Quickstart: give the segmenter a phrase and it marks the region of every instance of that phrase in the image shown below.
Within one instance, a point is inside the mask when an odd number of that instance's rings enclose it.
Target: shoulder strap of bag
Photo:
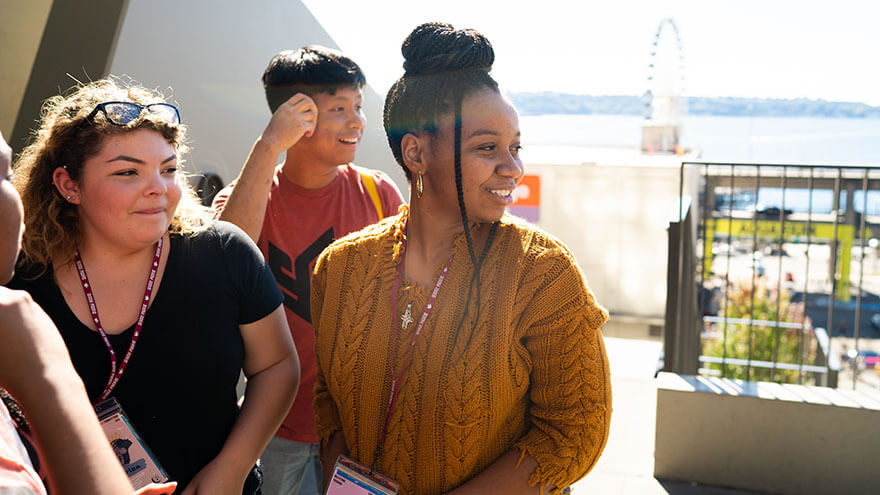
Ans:
[[[373,178],[370,174],[361,171],[359,173],[364,184],[377,212],[379,220],[383,220],[384,216],[382,210],[382,204]]]

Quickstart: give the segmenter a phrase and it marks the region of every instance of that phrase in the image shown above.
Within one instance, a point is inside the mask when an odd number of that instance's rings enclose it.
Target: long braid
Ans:
[[[462,124],[461,109],[461,96],[456,93],[454,105],[454,116],[455,120],[454,129],[454,167],[456,187],[460,215],[467,243],[470,258],[473,265],[477,267],[477,261],[470,232],[469,223],[463,195],[463,191],[461,161],[461,128]]]
[[[475,304],[475,315],[478,317],[474,319],[474,324],[469,333],[465,346],[467,348],[470,344],[474,333],[475,333],[481,306],[481,278],[480,273],[482,265],[496,234],[499,223],[496,221],[491,224],[487,239],[478,261],[475,265],[475,271],[470,280],[468,293],[465,305],[466,309],[458,328],[460,331],[467,313],[467,308],[469,307],[471,292],[471,288],[476,282],[477,296]]]
[[[401,50],[404,60],[404,75],[393,84],[386,96],[383,117],[386,134],[392,153],[410,181],[413,177],[403,160],[401,144],[404,135],[414,131],[421,131],[433,135],[438,131],[437,124],[441,117],[451,112],[454,118],[454,175],[460,216],[467,244],[468,254],[474,270],[469,280],[464,308],[456,330],[456,340],[469,314],[472,297],[476,291],[475,313],[479,316],[481,301],[481,268],[494,239],[498,223],[494,221],[479,257],[475,247],[463,194],[462,165],[462,102],[467,96],[484,89],[499,92],[497,82],[488,74],[495,59],[491,44],[481,33],[468,29],[456,29],[446,23],[426,23],[415,28],[402,44]],[[468,346],[476,329],[477,321],[476,317],[468,338]]]
[[[454,170],[457,196],[460,214],[468,249],[468,253],[474,268],[474,272],[468,284],[468,290],[464,307],[464,311],[457,327],[457,335],[462,327],[469,311],[472,292],[475,284],[477,289],[477,300],[479,305],[480,293],[480,272],[473,245],[473,240],[470,232],[469,223],[463,192],[461,158],[461,127],[462,123],[461,112],[461,98],[460,94],[454,94]],[[472,337],[468,336],[468,343]]]
[[[469,333],[465,347],[469,346],[477,326],[481,303],[481,269],[495,236],[499,222],[492,222],[487,239],[479,258],[477,258],[474,248],[463,193],[461,162],[461,128],[462,124],[461,111],[462,98],[456,94],[454,104],[455,118],[454,147],[454,168],[457,194],[461,219],[464,230],[468,248],[468,252],[474,268],[474,272],[468,284],[468,291],[465,303],[465,308],[457,329],[460,331],[467,316],[474,287],[476,287],[475,317],[474,324]]]

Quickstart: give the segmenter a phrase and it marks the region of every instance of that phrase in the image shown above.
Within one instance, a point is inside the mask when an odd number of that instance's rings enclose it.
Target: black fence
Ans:
[[[684,162],[681,169],[679,215],[669,226],[669,257],[664,370],[690,374],[703,374],[742,379],[836,386],[840,361],[851,358],[854,370],[875,363],[872,352],[860,349],[860,339],[880,337],[880,260],[877,255],[880,232],[880,168],[827,165]],[[839,336],[845,344],[833,346],[831,341]]]

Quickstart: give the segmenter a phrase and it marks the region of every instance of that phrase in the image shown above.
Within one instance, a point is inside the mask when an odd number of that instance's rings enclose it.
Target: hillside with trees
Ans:
[[[777,99],[722,97],[687,97],[687,114],[694,115],[784,117],[876,118],[880,118],[880,107],[857,102],[834,102],[818,99]],[[601,114],[624,115],[644,115],[647,106],[640,96],[620,95],[592,96],[550,92],[522,92],[509,94],[520,113],[526,115],[549,114]]]

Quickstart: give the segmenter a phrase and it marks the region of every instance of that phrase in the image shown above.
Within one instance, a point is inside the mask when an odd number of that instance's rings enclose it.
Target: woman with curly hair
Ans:
[[[517,112],[489,74],[495,56],[491,45],[480,32],[431,22],[417,27],[402,44],[405,74],[392,86],[385,100],[384,125],[392,151],[411,183],[411,205],[398,215],[335,242],[319,257],[312,282],[312,320],[316,330],[317,379],[315,408],[326,483],[340,453],[399,484],[401,494],[560,493],[593,468],[607,441],[611,408],[609,369],[600,329],[608,313],[596,303],[570,251],[555,237],[504,212],[523,173]]]
[[[71,94],[54,97],[45,104],[39,130],[16,164],[14,180],[24,203],[25,227],[19,271],[10,287],[27,290],[57,325],[92,402],[116,398],[148,447],[183,494],[259,493],[259,475],[255,463],[288,409],[298,386],[299,366],[281,306],[282,297],[260,253],[243,232],[226,222],[211,222],[179,171],[185,147],[179,109],[145,88],[104,80],[78,87]],[[239,410],[235,386],[242,368],[248,378],[246,398]]]

